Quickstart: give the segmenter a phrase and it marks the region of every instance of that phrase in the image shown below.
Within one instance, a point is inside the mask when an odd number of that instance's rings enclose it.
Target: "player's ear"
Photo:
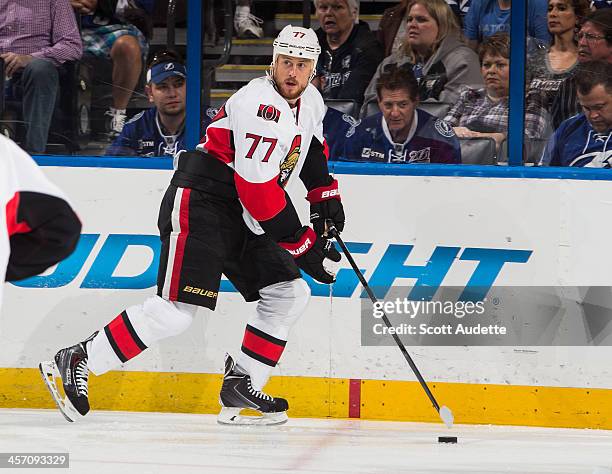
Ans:
[[[152,94],[152,88],[151,83],[147,83],[149,84],[146,84],[144,89],[150,103],[152,103],[154,102]]]

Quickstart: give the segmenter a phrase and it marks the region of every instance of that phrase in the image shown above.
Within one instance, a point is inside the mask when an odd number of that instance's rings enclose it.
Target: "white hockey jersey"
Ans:
[[[292,109],[288,103],[277,91],[269,78],[262,77],[253,80],[230,97],[209,126],[199,149],[212,155],[234,169],[236,189],[244,209],[244,219],[249,228],[258,235],[264,232],[258,222],[266,221],[276,216],[288,204],[284,188],[293,176],[299,176],[312,143],[319,146],[327,154],[327,148],[323,135],[323,122],[325,108],[321,94],[310,84]]]
[[[72,210],[62,192],[48,180],[32,158],[12,141],[0,134],[0,278],[0,305],[2,301],[3,282],[18,280],[37,274],[69,255],[76,245],[81,227],[80,222]]]

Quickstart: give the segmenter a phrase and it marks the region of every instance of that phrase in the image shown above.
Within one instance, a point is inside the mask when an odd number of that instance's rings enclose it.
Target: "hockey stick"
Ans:
[[[448,428],[452,427],[454,419],[452,412],[448,407],[439,405],[406,348],[395,332],[391,332],[392,337],[402,353],[429,399],[441,418]],[[366,291],[369,297],[374,304],[378,303],[377,299],[355,262],[351,254],[344,243],[334,225],[327,221],[327,234],[333,237],[337,241],[355,273]],[[382,319],[388,328],[393,328],[386,314],[382,311]]]

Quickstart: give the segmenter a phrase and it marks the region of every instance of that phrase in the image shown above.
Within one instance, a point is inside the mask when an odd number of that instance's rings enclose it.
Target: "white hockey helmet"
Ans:
[[[286,25],[273,42],[273,65],[276,61],[276,57],[280,54],[293,57],[309,59],[314,60],[315,66],[321,50],[316,33],[312,29],[289,25]]]

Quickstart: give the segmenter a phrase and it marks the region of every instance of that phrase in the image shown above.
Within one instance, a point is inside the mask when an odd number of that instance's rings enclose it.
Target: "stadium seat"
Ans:
[[[496,142],[491,138],[459,138],[460,145],[463,164],[484,165],[489,165],[496,164]]]
[[[525,163],[532,163],[537,165],[541,158],[547,143],[549,139],[529,139],[525,145],[526,149],[525,158]]]
[[[380,110],[377,102],[375,101],[367,104],[366,108],[366,112],[365,116],[367,117],[375,114],[380,112]]]
[[[421,102],[418,106],[418,108],[429,113],[434,116],[438,118],[443,119],[451,108],[452,104],[447,103],[443,102],[431,101],[427,101],[425,102]]]
[[[524,165],[537,165],[539,162],[546,145],[549,139],[543,138],[537,139],[526,139],[524,146],[525,150],[524,157]],[[500,153],[498,157],[498,163],[503,164],[507,164],[508,160],[508,147],[507,140],[504,140],[501,145]]]
[[[352,116],[353,117],[357,118],[359,113],[359,105],[356,101],[352,100],[330,99],[325,100],[325,104],[329,107]]]

